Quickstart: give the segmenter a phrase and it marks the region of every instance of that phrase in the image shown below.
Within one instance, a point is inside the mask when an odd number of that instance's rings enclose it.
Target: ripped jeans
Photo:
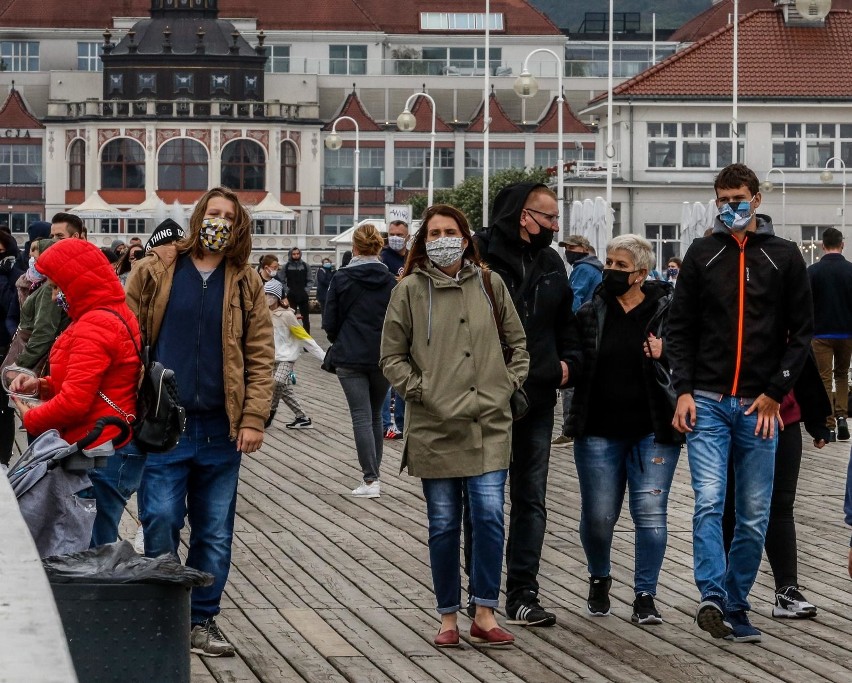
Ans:
[[[591,436],[577,437],[574,442],[574,454],[581,494],[580,538],[586,554],[589,575],[602,577],[610,575],[610,555],[614,528],[620,514],[626,487],[629,493],[629,509],[635,527],[634,590],[637,594],[645,592],[655,595],[657,583],[667,544],[667,508],[668,496],[680,453],[680,445],[656,443],[652,434],[640,439],[619,439]]]

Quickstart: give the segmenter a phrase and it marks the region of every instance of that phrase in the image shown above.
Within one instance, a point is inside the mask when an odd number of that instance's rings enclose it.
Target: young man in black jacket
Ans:
[[[494,201],[492,227],[475,233],[475,240],[483,259],[506,283],[527,335],[530,369],[524,387],[531,405],[528,415],[514,423],[512,434],[512,460],[509,471],[511,508],[507,550],[507,606],[508,623],[532,626],[555,625],[556,615],[541,608],[538,597],[539,587],[537,579],[546,523],[546,490],[557,389],[569,385],[578,374],[581,357],[580,338],[572,306],[573,298],[564,263],[558,252],[550,247],[559,224],[559,208],[555,194],[544,185],[533,183],[519,183],[502,189]]]
[[[756,214],[760,204],[759,183],[755,173],[740,163],[723,168],[715,180],[716,204],[720,212],[711,235],[694,241],[685,255],[668,320],[667,352],[678,400],[673,425],[687,436],[688,455],[695,498],[693,545],[695,579],[701,594],[696,623],[715,638],[726,637],[738,642],[758,642],[762,636],[750,623],[748,596],[759,569],[769,514],[773,481],[780,403],[797,380],[810,348],[812,329],[812,302],[804,261],[796,243],[775,236],[769,217]],[[729,457],[734,459],[736,510],[735,531],[726,567],[721,525]]]
[[[842,254],[844,246],[843,234],[835,228],[826,228],[822,237],[824,256],[807,270],[813,296],[814,314],[814,336],[812,345],[820,375],[828,396],[833,399],[833,410],[826,426],[833,431],[831,440],[847,441],[851,438],[848,423],[848,373],[852,356],[852,265]],[[832,379],[837,390],[832,389]]]
[[[309,300],[307,290],[312,281],[310,269],[302,258],[301,250],[297,247],[290,249],[288,261],[279,270],[277,277],[285,286],[286,296],[292,310],[301,315],[301,322],[306,332],[310,333]]]

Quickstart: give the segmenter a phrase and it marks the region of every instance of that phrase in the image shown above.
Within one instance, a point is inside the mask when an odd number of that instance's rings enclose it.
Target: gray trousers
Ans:
[[[568,418],[571,406],[573,400],[574,390],[573,388],[568,388],[566,389],[561,389],[560,392],[562,399],[562,427],[561,434],[566,434],[568,422]]]
[[[378,367],[369,371],[362,371],[337,367],[337,375],[346,398],[352,419],[356,450],[365,483],[378,480],[383,451],[382,406],[389,387],[389,383]]]

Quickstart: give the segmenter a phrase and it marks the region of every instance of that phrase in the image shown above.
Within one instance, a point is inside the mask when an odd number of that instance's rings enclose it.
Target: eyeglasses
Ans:
[[[560,218],[559,214],[550,214],[542,211],[529,208],[525,208],[524,210],[542,215],[549,223],[554,224],[558,224]]]

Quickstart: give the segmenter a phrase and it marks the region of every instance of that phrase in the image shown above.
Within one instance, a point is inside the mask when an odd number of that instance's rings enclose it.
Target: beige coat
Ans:
[[[495,273],[491,275],[495,297],[508,343],[515,350],[508,368],[503,359],[497,331],[478,268],[470,264],[463,266],[457,279],[449,278],[430,263],[401,280],[393,291],[383,327],[380,365],[384,374],[406,401],[405,438],[402,466],[412,475],[423,478],[444,478],[474,476],[507,468],[510,462],[512,417],[509,402],[512,392],[523,384],[529,363],[523,328],[503,281]]]
[[[225,272],[225,290],[223,302],[223,330],[222,337],[226,410],[230,424],[230,437],[235,440],[241,428],[250,428],[262,431],[270,409],[273,387],[274,343],[270,312],[265,300],[263,285],[257,273],[249,267],[237,268],[228,263]],[[135,264],[126,285],[127,303],[138,318],[141,331],[146,344],[153,346],[156,342],[169,299],[178,252],[173,244],[153,248],[148,256]]]

